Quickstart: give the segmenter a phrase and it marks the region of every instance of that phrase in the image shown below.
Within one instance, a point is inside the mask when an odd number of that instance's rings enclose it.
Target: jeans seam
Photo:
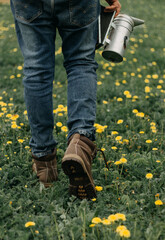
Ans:
[[[54,13],[54,7],[55,3],[54,5],[54,0],[51,0],[51,12],[53,17]]]

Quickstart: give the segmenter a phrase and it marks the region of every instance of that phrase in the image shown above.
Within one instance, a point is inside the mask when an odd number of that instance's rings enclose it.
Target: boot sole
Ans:
[[[89,199],[96,198],[96,192],[93,180],[90,175],[89,175],[87,170],[83,161],[80,157],[75,154],[68,154],[67,156],[63,158],[62,163],[62,167],[65,174],[68,175],[70,183],[69,187],[69,191],[70,195],[73,195],[81,199]]]

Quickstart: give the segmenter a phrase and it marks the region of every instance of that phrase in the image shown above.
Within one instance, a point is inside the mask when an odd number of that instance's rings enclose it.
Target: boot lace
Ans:
[[[107,160],[105,156],[104,151],[99,148],[98,147],[96,152],[100,151],[102,154],[105,164],[106,167],[109,171],[109,168]]]

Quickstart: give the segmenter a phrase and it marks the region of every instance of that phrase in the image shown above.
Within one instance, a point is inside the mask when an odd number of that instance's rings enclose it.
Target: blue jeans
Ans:
[[[54,76],[55,60],[55,46],[56,30],[57,28],[62,39],[62,50],[64,57],[64,66],[67,72],[68,84],[68,120],[67,124],[69,129],[68,138],[75,133],[79,133],[84,135],[90,139],[95,141],[95,132],[94,123],[96,115],[96,99],[97,77],[96,72],[97,64],[94,59],[95,53],[95,47],[97,39],[97,21],[100,10],[99,0],[11,0],[11,7],[14,17],[18,41],[24,58],[24,77],[23,82],[25,99],[32,136],[30,142],[33,154],[39,157],[49,154],[57,144],[53,137],[54,119],[53,114],[52,93]]]

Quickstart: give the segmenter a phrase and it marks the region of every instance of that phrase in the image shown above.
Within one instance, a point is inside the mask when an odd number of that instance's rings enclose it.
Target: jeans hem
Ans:
[[[81,135],[83,135],[92,141],[95,141],[96,139],[95,135],[95,131],[92,131],[90,132],[86,130],[82,129],[79,129],[75,130],[69,133],[67,137],[68,141],[69,139],[73,134],[78,133]]]

